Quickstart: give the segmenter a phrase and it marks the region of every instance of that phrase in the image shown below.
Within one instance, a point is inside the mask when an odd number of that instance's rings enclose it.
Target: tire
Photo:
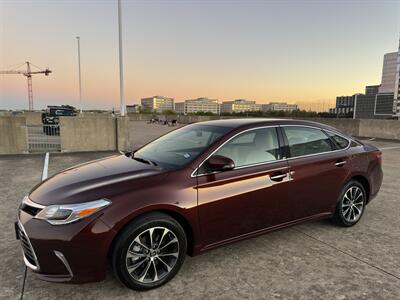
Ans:
[[[364,187],[359,181],[351,180],[344,186],[340,195],[337,202],[335,213],[333,219],[337,224],[345,227],[349,227],[355,225],[361,218],[363,214],[366,207],[366,203],[367,195]]]
[[[113,272],[122,283],[129,288],[140,291],[156,288],[166,283],[174,277],[182,266],[186,255],[187,245],[187,240],[184,229],[176,220],[165,214],[156,212],[144,215],[132,221],[121,233],[117,238],[112,251],[111,261]]]

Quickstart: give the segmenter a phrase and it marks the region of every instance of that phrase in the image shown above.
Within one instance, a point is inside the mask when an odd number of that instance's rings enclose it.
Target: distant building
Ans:
[[[392,118],[396,116],[400,117],[400,103],[399,94],[400,72],[400,42],[399,45],[399,51],[384,54],[381,84],[377,85],[370,85],[365,87],[365,94],[358,94],[351,96],[345,96],[337,97],[336,107],[330,110],[330,112],[339,115],[347,112],[346,106],[350,110],[353,105],[353,118],[367,119],[378,118]]]
[[[139,113],[140,111],[140,106],[138,104],[134,104],[132,105],[127,105],[126,108],[126,112],[129,113]]]
[[[397,54],[397,62],[396,73],[395,82],[394,95],[394,99],[393,108],[394,114],[400,121],[400,39],[399,41],[399,46]]]
[[[357,94],[355,98],[354,118],[374,118],[374,114],[375,100],[376,96],[378,93],[380,85],[372,85],[370,86],[366,86],[365,89],[365,94]]]
[[[185,114],[185,102],[176,102],[175,105],[175,112],[179,114]]]
[[[203,97],[201,98],[193,99],[182,102],[175,103],[175,112],[182,114],[186,114],[202,112],[210,112],[218,115],[220,111],[220,106],[217,99],[210,99]]]
[[[397,52],[388,53],[384,55],[381,84],[375,97],[374,108],[374,118],[387,118],[400,117],[400,99],[399,95],[400,83],[400,40],[399,43],[399,48]]]
[[[174,110],[174,100],[175,99],[161,96],[154,96],[152,97],[146,98],[142,98],[141,100],[141,104],[143,108],[143,109],[147,109],[151,111],[160,112],[162,112],[166,110]]]
[[[262,110],[263,112],[272,111],[291,111],[298,110],[298,106],[295,104],[290,104],[283,102],[272,102],[268,104],[262,104]]]
[[[375,98],[374,115],[379,118],[382,117],[388,118],[389,117],[393,117],[395,113],[394,110],[394,94],[393,92],[391,93],[378,93]]]
[[[374,85],[372,86],[366,86],[365,94],[357,94],[355,98],[354,118],[367,119],[378,118],[390,118],[393,116],[394,100],[394,93],[379,93],[380,87],[382,85]]]
[[[258,104],[254,101],[243,99],[235,99],[237,100],[230,101],[226,101],[222,102],[221,107],[221,113],[236,113],[243,112],[256,111],[260,111],[262,106]]]
[[[393,53],[388,53],[384,55],[384,58],[382,72],[382,77],[381,84],[379,88],[379,93],[394,93],[394,91],[396,84],[396,74],[397,66],[398,52],[391,52]]]
[[[400,79],[399,80],[400,64],[400,43],[399,45],[399,51],[385,54],[384,56],[382,72],[382,79],[380,85],[370,86],[366,86],[365,94],[357,95],[355,101],[354,118],[392,118],[400,115],[399,85]]]
[[[328,109],[331,114],[335,114],[337,116],[345,116],[352,117],[353,115],[355,99],[356,95],[351,95],[353,96],[340,96],[336,97],[336,104],[335,108]]]

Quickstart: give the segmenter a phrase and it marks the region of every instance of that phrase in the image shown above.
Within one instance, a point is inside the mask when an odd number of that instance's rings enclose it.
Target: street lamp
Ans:
[[[119,41],[119,61],[120,81],[120,114],[121,116],[125,116],[125,110],[124,95],[123,74],[123,61],[122,40],[122,27],[121,4],[121,0],[118,0],[118,21]]]
[[[79,83],[79,98],[80,114],[82,114],[82,96],[81,79],[81,71],[80,54],[80,37],[78,36],[75,38],[77,39],[78,53],[78,65]]]

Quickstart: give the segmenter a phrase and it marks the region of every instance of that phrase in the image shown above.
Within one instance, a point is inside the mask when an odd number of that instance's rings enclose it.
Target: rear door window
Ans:
[[[288,141],[290,152],[290,157],[297,157],[327,152],[334,150],[332,143],[327,135],[321,130],[316,128],[296,126],[287,126],[282,128],[283,129]]]

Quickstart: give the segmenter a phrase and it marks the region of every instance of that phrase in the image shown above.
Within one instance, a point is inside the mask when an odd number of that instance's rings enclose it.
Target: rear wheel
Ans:
[[[118,238],[112,256],[112,265],[114,272],[122,283],[131,289],[140,290],[145,290],[155,288],[164,284],[174,277],[183,263],[186,254],[187,242],[184,230],[176,220],[167,215],[160,213],[152,213],[141,217],[129,224]]]
[[[365,189],[361,183],[357,181],[352,180],[345,185],[341,193],[337,203],[335,214],[333,218],[338,224],[347,227],[355,225],[361,218],[364,212],[366,204],[366,194]]]

